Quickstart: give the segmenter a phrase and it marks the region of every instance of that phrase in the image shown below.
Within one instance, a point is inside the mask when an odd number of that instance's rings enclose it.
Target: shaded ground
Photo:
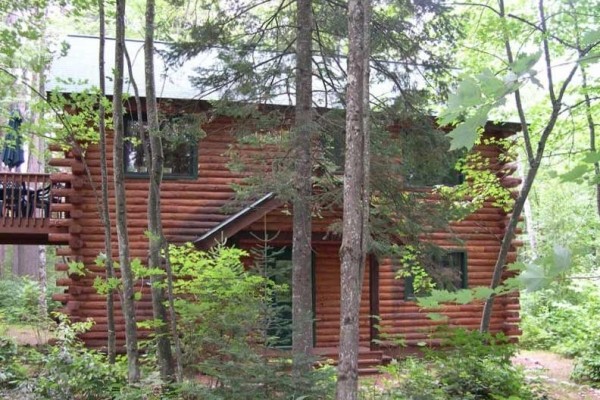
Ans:
[[[587,386],[573,383],[569,380],[571,372],[573,368],[573,361],[565,358],[553,353],[541,351],[521,351],[513,360],[515,364],[522,365],[529,372],[528,375],[534,378],[538,378],[552,400],[600,400],[600,390],[591,388]]]
[[[6,326],[0,326],[0,332],[4,335],[13,338],[18,344],[25,345],[37,345],[46,344],[51,338],[51,334],[47,330],[30,326],[4,325]]]

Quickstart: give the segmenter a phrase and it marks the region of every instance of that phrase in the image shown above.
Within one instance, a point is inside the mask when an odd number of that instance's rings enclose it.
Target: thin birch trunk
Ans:
[[[543,55],[547,77],[548,91],[552,108],[548,120],[539,137],[537,148],[534,153],[520,93],[515,91],[515,100],[526,147],[529,169],[523,182],[508,222],[494,268],[490,285],[490,289],[496,289],[500,283],[506,265],[508,254],[512,246],[512,242],[515,237],[517,226],[541,163],[549,136],[553,131],[561,111],[563,97],[579,66],[573,66],[560,86],[558,92],[555,91],[553,78],[551,57],[546,28],[546,19],[543,0],[538,0],[538,6],[540,17],[540,32],[542,33]],[[496,295],[492,294],[485,302],[480,323],[480,332],[488,332],[494,303]],[[511,46],[509,39],[505,37],[505,46],[509,63],[513,62]],[[500,18],[506,19],[505,13],[504,0],[499,0]]]
[[[46,253],[46,246],[35,246],[38,270],[37,274],[40,291],[38,300],[40,319],[41,321],[45,321],[48,316],[47,291],[47,276]],[[40,136],[32,138],[34,144],[32,147],[34,151],[37,164],[36,168],[38,172],[45,172],[45,165],[43,157],[45,149],[45,142],[44,138]],[[43,72],[38,74],[37,90],[41,93],[45,93],[45,77]],[[37,124],[41,118],[40,113],[35,113],[32,117],[34,124]],[[45,47],[43,41],[41,47]]]
[[[537,248],[537,239],[531,204],[528,197],[525,202],[523,210],[525,220],[527,235],[531,252],[531,258],[536,259],[538,255]],[[526,177],[526,163],[520,158],[518,162],[518,167],[522,181],[525,181]]]
[[[101,203],[102,221],[104,229],[104,242],[106,258],[105,262],[106,274],[106,278],[109,284],[106,300],[107,316],[107,351],[110,364],[114,364],[116,359],[116,338],[114,308],[114,291],[111,287],[110,283],[114,277],[114,267],[112,255],[112,233],[109,210],[108,174],[107,170],[106,149],[106,144],[105,109],[101,100],[98,107],[99,119],[99,134],[100,156],[101,180]],[[103,101],[106,92],[105,83],[105,13],[104,0],[98,0],[99,18],[99,74],[100,96]]]
[[[154,0],[146,0],[146,19],[144,49],[145,59],[146,109],[150,147],[149,173],[150,177],[148,205],[149,253],[149,269],[162,269],[160,253],[162,247],[162,233],[160,192],[163,170],[163,153],[158,116],[158,108],[156,99],[154,73],[154,25],[155,7]],[[171,381],[174,377],[174,367],[165,305],[164,284],[164,276],[153,274],[151,278],[151,285],[153,316],[157,323],[155,329],[158,362],[160,369],[161,378],[166,381]]]
[[[125,319],[126,347],[128,362],[128,382],[133,383],[139,381],[140,376],[139,372],[137,334],[134,293],[134,280],[129,257],[129,242],[127,229],[126,196],[124,181],[124,139],[123,102],[122,104],[125,37],[125,0],[116,0],[116,28],[113,109],[113,124],[115,133],[113,151],[113,160],[116,212],[116,222],[119,250],[119,256],[121,275],[123,283],[122,306]]]

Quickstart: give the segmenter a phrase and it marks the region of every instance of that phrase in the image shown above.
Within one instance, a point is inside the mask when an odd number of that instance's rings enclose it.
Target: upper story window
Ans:
[[[161,124],[161,131],[164,161],[163,168],[163,177],[167,179],[188,178],[196,178],[198,174],[198,133],[193,131],[192,124],[181,124],[175,117]],[[126,176],[133,177],[148,177],[147,159],[150,155],[150,149],[147,141],[141,140],[140,135],[141,130],[136,128],[137,122],[129,118],[125,118],[125,145],[124,154]],[[143,127],[143,134],[147,135],[145,127]]]
[[[463,250],[450,250],[441,255],[437,255],[433,257],[433,266],[429,270],[429,274],[432,280],[435,285],[435,289],[441,290],[454,291],[468,288],[467,265],[467,253]],[[405,279],[405,298],[412,299],[417,295],[425,295],[428,293],[415,293],[415,289],[413,285],[413,281],[410,276]]]
[[[406,184],[413,187],[432,187],[438,185],[454,186],[463,183],[464,177],[462,173],[456,169],[456,165],[459,159],[464,158],[466,152],[464,149],[449,151],[449,140],[442,131],[436,130],[430,130],[423,132],[405,132],[403,137],[402,158],[402,162]]]

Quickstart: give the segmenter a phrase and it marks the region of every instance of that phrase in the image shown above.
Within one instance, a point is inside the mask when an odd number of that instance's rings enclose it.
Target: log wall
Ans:
[[[90,146],[87,150],[85,161],[92,177],[91,184],[85,175],[76,152],[57,152],[52,163],[65,171],[59,176],[62,181],[69,181],[71,201],[65,205],[70,217],[68,236],[60,238],[67,246],[58,249],[57,254],[65,259],[56,268],[67,272],[67,261],[82,261],[89,271],[85,277],[69,276],[58,280],[57,285],[65,287],[65,292],[54,297],[64,303],[64,309],[74,320],[93,318],[95,322],[93,329],[81,336],[89,346],[100,348],[106,345],[106,326],[105,297],[98,295],[92,285],[94,278],[104,274],[103,268],[95,265],[95,258],[104,251],[103,229],[98,210],[100,190],[100,155],[97,146]],[[180,244],[196,239],[228,217],[221,208],[231,200],[233,193],[230,185],[243,179],[244,174],[231,172],[228,166],[230,159],[227,154],[234,140],[231,133],[232,121],[225,119],[215,119],[203,127],[207,136],[199,141],[198,179],[164,180],[161,191],[163,226],[169,242]],[[508,216],[488,202],[483,208],[463,222],[452,225],[450,232],[439,232],[423,238],[447,247],[457,247],[452,238],[458,235],[468,253],[469,286],[489,284],[495,259]],[[323,234],[324,241],[314,244],[316,289],[316,345],[325,347],[337,345],[339,326],[339,243],[326,237],[327,227],[335,216],[313,220],[314,232]],[[395,279],[395,269],[388,260],[381,260],[379,270],[379,292],[377,298],[382,327],[387,333],[401,334],[410,345],[424,340],[434,324],[413,302],[404,300],[404,281]],[[146,260],[148,247],[146,235],[148,179],[128,177],[126,181],[128,226],[131,256]],[[518,296],[512,295],[498,299],[495,306],[492,321],[492,330],[518,334]],[[482,304],[460,306],[447,306],[444,311],[450,318],[451,324],[477,328]],[[291,231],[291,218],[277,210],[245,230],[261,232],[267,225],[269,230]],[[361,341],[364,346],[370,343],[369,305],[372,300],[369,296],[369,276],[367,267],[361,307]],[[138,319],[152,318],[149,286],[147,282],[138,282],[137,287],[144,295],[136,306]],[[481,146],[480,151],[492,159],[498,174],[505,174],[507,166],[498,162],[499,149]],[[117,297],[117,338],[120,344],[124,344],[124,322]],[[116,232],[114,228],[114,198],[109,200],[113,237],[113,258],[118,259]],[[112,164],[113,136],[109,135],[107,142],[108,164]],[[508,188],[518,185],[518,181],[508,177],[503,181]],[[114,193],[112,179],[108,179],[111,198]],[[514,261],[517,252],[514,247],[508,261]],[[250,246],[252,241],[242,242],[241,246]],[[249,151],[242,149],[248,155],[257,151]]]

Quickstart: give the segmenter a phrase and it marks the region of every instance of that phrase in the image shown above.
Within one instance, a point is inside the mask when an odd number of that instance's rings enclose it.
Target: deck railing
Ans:
[[[0,228],[37,228],[48,227],[52,211],[52,203],[59,200],[53,197],[53,187],[49,174],[33,173],[20,173],[0,172]]]

